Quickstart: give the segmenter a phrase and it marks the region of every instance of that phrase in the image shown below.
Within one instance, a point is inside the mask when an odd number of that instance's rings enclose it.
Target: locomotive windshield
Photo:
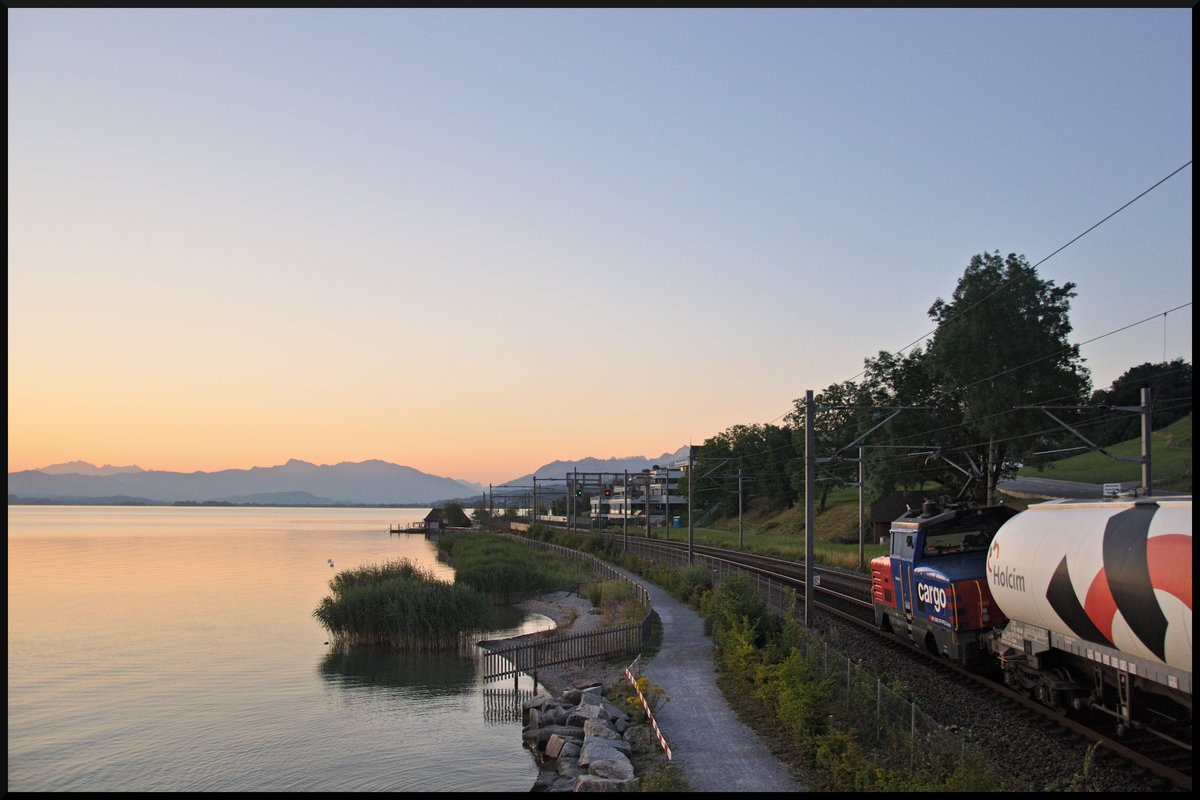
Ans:
[[[926,535],[923,555],[927,557],[951,554],[981,552],[986,550],[989,543],[991,531],[976,529],[971,530],[958,530],[950,532],[929,533]]]

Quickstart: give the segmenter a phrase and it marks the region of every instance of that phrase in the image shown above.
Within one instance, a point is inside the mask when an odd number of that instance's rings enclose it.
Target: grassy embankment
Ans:
[[[737,517],[716,520],[693,530],[693,543],[727,548],[740,549],[799,560],[805,557],[805,513],[801,504],[786,510],[752,506],[743,513],[741,537]],[[841,487],[830,492],[826,507],[815,514],[814,546],[817,563],[853,569],[859,568],[858,489],[851,487]],[[1189,416],[1151,435],[1152,477],[1157,493],[1191,492],[1192,421]],[[1092,483],[1139,481],[1141,477],[1141,464],[1114,460],[1099,453],[1085,453],[1057,461],[1040,471],[1030,467],[1019,470],[1019,476]],[[1142,442],[1137,438],[1106,449],[1115,456],[1140,456]],[[685,541],[689,533],[685,528],[651,527],[651,537]],[[865,532],[864,563],[868,565],[872,558],[886,553],[886,546],[873,541],[869,527]],[[1021,510],[1041,500],[1013,496],[999,491],[996,498],[1013,509]],[[630,528],[629,536],[644,536],[644,528]]]

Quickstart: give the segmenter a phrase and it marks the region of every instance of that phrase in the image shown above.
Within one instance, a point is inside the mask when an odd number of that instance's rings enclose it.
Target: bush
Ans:
[[[646,724],[649,719],[642,701],[643,697],[649,706],[651,714],[655,713],[664,703],[670,700],[661,686],[651,683],[647,677],[639,675],[635,677],[636,687],[627,680],[620,681],[611,688],[608,694],[613,704],[630,715],[630,725]],[[639,690],[643,696],[637,695]]]
[[[726,577],[715,586],[704,623],[705,633],[718,640],[725,630],[743,620],[757,631],[754,644],[761,645],[776,627],[768,611],[765,600],[759,595],[749,577],[744,573],[736,573]]]
[[[702,563],[694,563],[677,568],[672,572],[669,580],[664,587],[674,597],[684,602],[692,602],[699,592],[711,590],[713,585],[712,575],[708,567]]]

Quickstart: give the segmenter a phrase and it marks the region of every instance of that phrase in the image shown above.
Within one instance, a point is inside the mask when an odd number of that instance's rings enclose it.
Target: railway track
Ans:
[[[1180,789],[1191,791],[1192,784],[1192,757],[1190,724],[1184,736],[1174,731],[1169,735],[1141,730],[1117,736],[1113,719],[1097,714],[1066,714],[1010,689],[996,678],[966,670],[953,662],[880,630],[875,625],[871,602],[871,581],[868,575],[835,568],[814,567],[813,607],[909,651],[955,679],[984,690],[991,696],[1020,707],[1071,734],[1098,744],[1104,751]],[[793,591],[796,599],[805,597],[805,563],[757,554],[667,540],[649,539],[610,533],[599,534],[646,557],[678,564],[687,563],[690,549],[692,561],[701,560],[718,576],[738,569],[763,581],[762,586],[774,611],[780,611],[779,603]]]

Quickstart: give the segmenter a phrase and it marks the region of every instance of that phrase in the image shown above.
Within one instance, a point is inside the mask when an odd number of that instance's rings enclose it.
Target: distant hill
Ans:
[[[123,497],[154,503],[205,502],[304,504],[388,504],[429,503],[482,494],[482,485],[430,475],[408,467],[377,460],[321,466],[293,459],[280,466],[187,473],[110,467],[98,468],[84,462],[56,465],[48,470],[30,470],[8,474],[8,494],[24,502],[41,501],[72,503],[92,499]]]
[[[135,466],[125,466],[121,467],[109,465],[98,467],[83,461],[74,461],[41,468],[37,471],[52,475],[67,474],[96,475],[106,475],[145,472],[142,468]]]
[[[9,503],[114,504],[222,503],[270,505],[339,505],[438,504],[447,500],[470,502],[484,494],[487,488],[477,483],[430,475],[412,468],[378,460],[318,465],[294,459],[278,466],[189,473],[149,470],[134,466],[95,466],[82,460],[8,474]],[[652,458],[640,456],[602,459],[591,457],[574,461],[553,461],[494,490],[504,494],[504,486],[528,488],[536,475],[539,481],[560,480],[574,472],[584,473],[637,474],[655,467],[675,467],[687,460],[689,446]]]

